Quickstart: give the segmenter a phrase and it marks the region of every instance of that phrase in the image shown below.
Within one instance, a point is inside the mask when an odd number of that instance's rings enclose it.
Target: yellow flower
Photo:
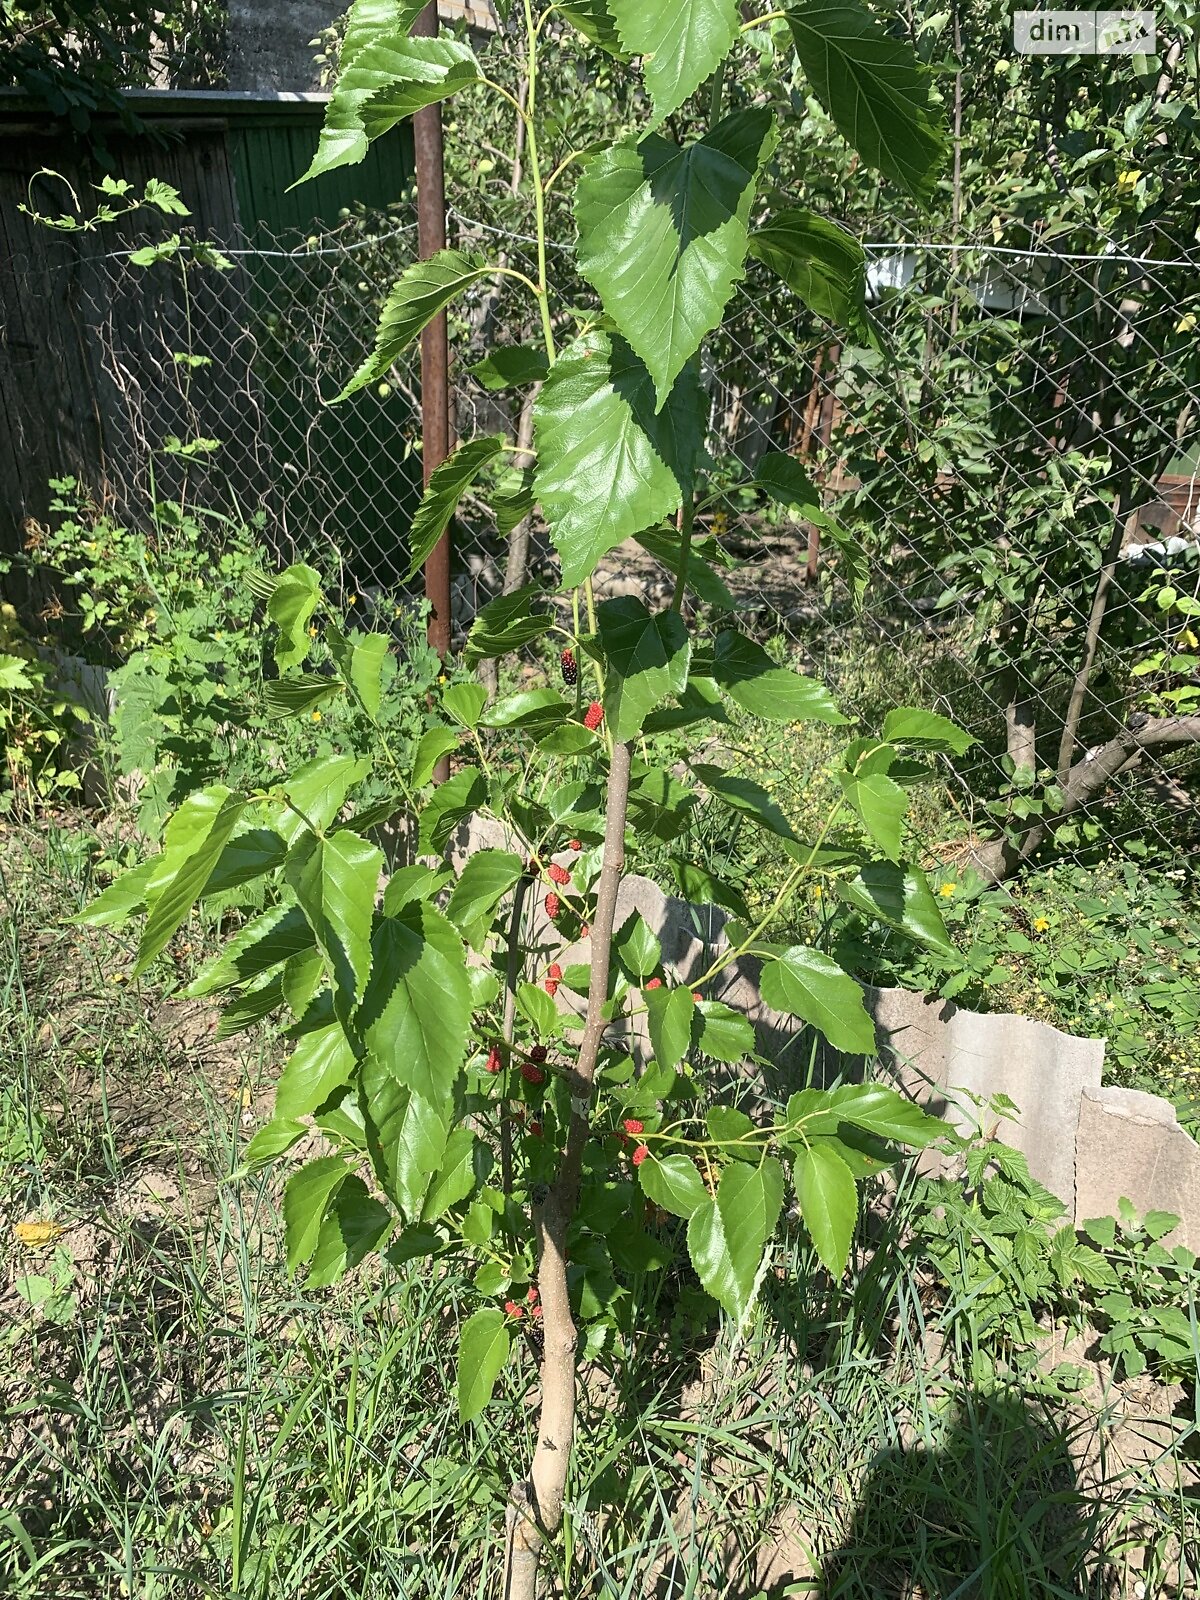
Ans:
[[[311,720],[318,723],[322,718],[322,714],[319,709],[313,711],[311,714]]]
[[[823,895],[823,887],[819,884],[813,887],[813,892],[814,898],[820,899]]]
[[[354,606],[357,602],[357,595],[350,595],[346,603],[350,606]]]
[[[1118,173],[1117,178],[1117,191],[1125,193],[1133,191],[1142,175],[1141,169],[1128,169]]]
[[[1042,915],[1033,920],[1033,928],[1039,933],[1047,930],[1050,924],[1048,919]]]
[[[440,674],[438,678],[438,682],[440,686],[444,686],[448,681],[446,674]]]
[[[946,898],[953,896],[958,887],[957,883],[943,883],[939,888],[938,892],[941,897]]]
[[[318,633],[318,626],[314,624],[309,627],[308,632],[310,637],[315,638]]]
[[[62,1226],[52,1221],[28,1220],[14,1224],[13,1234],[17,1241],[27,1248],[34,1249],[53,1243],[65,1231]]]
[[[1197,326],[1197,315],[1194,313],[1187,313],[1180,319],[1175,328],[1175,333],[1188,333],[1193,331]]]

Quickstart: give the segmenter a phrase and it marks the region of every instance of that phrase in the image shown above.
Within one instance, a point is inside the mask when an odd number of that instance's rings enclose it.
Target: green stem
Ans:
[[[548,359],[552,363],[557,358],[549,307],[545,218],[545,191],[542,183],[535,125],[537,68],[537,33],[532,14],[531,0],[523,0],[528,46],[526,114],[526,141],[535,207],[538,271],[538,294],[543,336]]]
[[[687,495],[681,509],[679,529],[681,538],[679,563],[676,581],[669,609],[677,613],[681,610],[688,574],[695,515],[695,504],[693,495]]]

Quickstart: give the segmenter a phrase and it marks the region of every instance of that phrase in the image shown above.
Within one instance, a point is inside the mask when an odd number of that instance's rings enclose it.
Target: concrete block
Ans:
[[[1200,1254],[1200,1146],[1179,1126],[1173,1105],[1160,1097],[1129,1089],[1097,1086],[1083,1089],[1077,1130],[1075,1220],[1116,1215],[1120,1197],[1128,1198],[1140,1214],[1152,1209],[1174,1213],[1181,1218],[1180,1226],[1162,1241],[1169,1246],[1179,1243]]]

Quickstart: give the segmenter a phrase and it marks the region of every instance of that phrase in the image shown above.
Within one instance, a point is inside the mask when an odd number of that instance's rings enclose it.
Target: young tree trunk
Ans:
[[[591,967],[585,1025],[578,1061],[568,1078],[572,1111],[565,1147],[556,1176],[534,1216],[538,1255],[537,1277],[544,1335],[538,1439],[528,1480],[513,1485],[508,1512],[504,1600],[536,1600],[539,1560],[544,1542],[556,1535],[560,1526],[575,1420],[576,1336],[567,1283],[567,1234],[577,1208],[583,1155],[589,1133],[593,1080],[607,1023],[604,1019],[617,895],[622,875],[632,747],[629,743],[615,745],[610,766],[603,856],[591,942]]]
[[[507,563],[501,589],[502,596],[513,593],[527,582],[532,517],[526,517],[512,529],[509,537]],[[512,458],[513,467],[520,471],[532,463],[534,405],[541,386],[537,383],[529,392],[523,403],[518,423],[516,444],[517,449]],[[493,657],[480,662],[478,676],[490,699],[495,699],[499,684],[499,661]]]

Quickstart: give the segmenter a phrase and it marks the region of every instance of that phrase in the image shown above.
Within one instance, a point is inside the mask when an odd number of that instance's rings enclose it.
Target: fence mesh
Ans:
[[[965,721],[980,743],[957,766],[965,809],[982,803],[1028,765],[1066,768],[1153,717],[1200,714],[1196,665],[1200,574],[1200,303],[1197,246],[1155,232],[1124,248],[1100,236],[1070,237],[1069,248],[1000,246],[993,237],[930,239],[890,225],[883,241],[867,240],[869,325],[851,337],[825,325],[753,264],[705,361],[712,458],[728,465],[700,522],[734,561],[724,576],[748,625],[785,638],[820,672],[869,640],[892,649],[924,701]],[[306,241],[227,242],[220,260],[186,255],[148,269],[127,251],[90,258],[70,284],[71,311],[106,417],[104,493],[127,516],[163,492],[262,516],[264,538],[278,562],[324,554],[366,595],[405,588],[408,528],[420,493],[419,386],[415,358],[343,405],[326,404],[369,352],[382,294],[416,251],[412,220],[355,220]],[[536,319],[519,284],[497,276],[451,310],[455,434],[498,431],[520,438],[520,401],[486,392],[469,368],[492,342],[536,339]],[[1184,851],[1197,845],[1196,741],[1129,750],[1111,780],[1126,791],[1114,838],[1151,830]],[[741,487],[768,451],[787,451],[808,469],[826,514],[860,540],[871,561],[866,594],[856,603],[848,560],[820,521],[764,508]],[[455,638],[505,580],[505,547],[483,502],[468,497],[454,530]],[[534,243],[451,213],[450,241],[532,274]],[[613,552],[597,575],[598,592],[666,592],[668,574],[632,543]],[[545,530],[533,528],[530,571],[553,561]],[[24,292],[59,292],[29,281]]]

